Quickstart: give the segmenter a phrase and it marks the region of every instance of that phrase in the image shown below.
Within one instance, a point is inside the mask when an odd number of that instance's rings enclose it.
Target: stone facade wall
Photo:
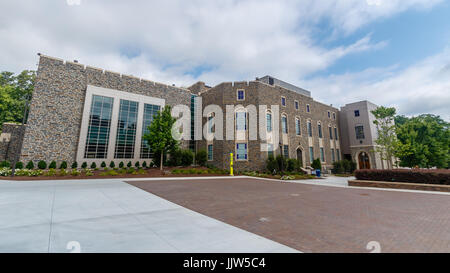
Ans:
[[[25,131],[25,126],[20,124],[4,123],[2,129],[2,133],[0,137],[0,161],[4,161],[7,160],[13,163],[15,160],[19,160],[20,151],[20,147],[22,143],[24,131]]]
[[[40,160],[63,162],[64,161],[71,162],[75,161],[79,138],[81,121],[87,85],[90,85],[165,99],[168,105],[184,104],[190,106],[190,94],[189,90],[145,80],[104,70],[58,59],[41,55],[38,68],[36,82],[31,103],[27,127],[25,131],[23,148],[21,154],[21,160],[25,162],[32,160],[36,162]]]
[[[303,158],[304,166],[310,165],[309,154],[309,139],[307,135],[307,119],[311,120],[313,127],[313,135],[312,142],[315,154],[314,158],[319,158],[320,155],[317,122],[321,121],[323,136],[322,141],[325,154],[325,167],[331,168],[332,163],[331,148],[331,142],[329,136],[328,125],[331,125],[333,129],[333,141],[334,148],[340,149],[340,142],[335,140],[334,131],[334,127],[337,127],[339,132],[339,114],[338,109],[315,101],[310,97],[277,86],[273,86],[257,81],[251,81],[248,82],[223,83],[201,94],[203,101],[203,109],[210,104],[217,104],[223,109],[224,139],[226,132],[226,105],[241,105],[245,107],[249,105],[255,105],[259,115],[259,105],[267,105],[268,109],[273,105],[279,105],[280,113],[279,119],[281,119],[281,114],[284,113],[288,116],[288,132],[289,158],[297,158],[297,148],[303,150]],[[234,161],[234,166],[236,170],[264,170],[266,165],[267,156],[267,152],[261,152],[261,140],[252,141],[248,140],[248,161]],[[214,165],[221,168],[228,169],[230,161],[230,152],[235,153],[235,147],[236,141],[224,140],[222,141],[214,140]],[[301,121],[301,136],[296,136],[295,127],[295,117],[299,117]],[[241,89],[245,91],[245,101],[237,101],[237,90]],[[286,107],[281,107],[281,96],[285,97],[287,102]],[[294,101],[299,101],[299,110],[295,109]],[[307,114],[306,109],[306,104],[310,105],[311,112]],[[200,143],[199,147],[206,147],[206,140]],[[281,138],[281,120],[280,122],[280,140]],[[279,149],[274,153],[279,155]],[[328,116],[328,111],[330,111],[330,119]],[[278,143],[273,147],[277,149]],[[334,112],[336,116],[335,120],[333,117]],[[206,123],[205,117],[202,124]]]

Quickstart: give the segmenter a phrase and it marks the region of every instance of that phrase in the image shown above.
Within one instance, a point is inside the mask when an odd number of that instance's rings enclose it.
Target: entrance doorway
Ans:
[[[369,155],[365,152],[361,152],[358,157],[359,161],[359,168],[362,169],[369,169],[371,168],[370,165]]]
[[[301,149],[299,149],[301,148],[297,149],[297,159],[300,163],[300,166],[303,167],[303,154]]]

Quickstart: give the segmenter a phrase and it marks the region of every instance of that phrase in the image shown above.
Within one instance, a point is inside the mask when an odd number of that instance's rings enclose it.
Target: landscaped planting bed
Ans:
[[[392,170],[356,170],[355,175],[357,180],[361,180],[393,182],[424,184],[450,185],[450,170],[439,169],[439,170],[412,169],[410,170],[398,169]]]
[[[215,170],[204,167],[190,168],[169,167],[161,171],[157,168],[136,168],[132,167],[128,168],[115,168],[91,169],[86,168],[76,169],[52,169],[46,170],[34,169],[30,170],[26,169],[16,169],[15,177],[11,177],[11,168],[0,168],[0,179],[5,180],[53,180],[76,179],[90,179],[113,178],[135,178],[158,177],[176,177],[219,176],[226,175],[226,172],[222,170]]]

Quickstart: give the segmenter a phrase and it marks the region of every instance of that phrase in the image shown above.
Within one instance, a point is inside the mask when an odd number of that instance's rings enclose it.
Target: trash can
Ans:
[[[321,170],[317,169],[319,170],[316,170],[316,175],[317,177],[321,177]]]

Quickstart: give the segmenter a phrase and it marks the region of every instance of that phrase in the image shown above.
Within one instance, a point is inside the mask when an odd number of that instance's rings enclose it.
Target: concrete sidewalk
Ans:
[[[73,241],[80,244],[82,252],[296,252],[296,250],[254,234],[192,211],[134,187],[116,178],[106,180],[81,180],[17,182],[0,181],[0,252],[71,252],[67,248],[68,243]]]

